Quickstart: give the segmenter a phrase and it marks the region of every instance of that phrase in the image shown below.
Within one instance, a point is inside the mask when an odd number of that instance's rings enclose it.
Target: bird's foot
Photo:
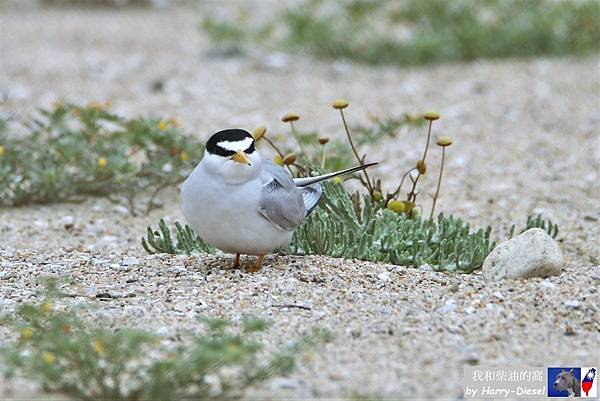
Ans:
[[[264,260],[265,259],[265,255],[259,255],[258,259],[255,265],[251,268],[247,268],[246,271],[249,272],[254,273],[260,271],[261,268]]]

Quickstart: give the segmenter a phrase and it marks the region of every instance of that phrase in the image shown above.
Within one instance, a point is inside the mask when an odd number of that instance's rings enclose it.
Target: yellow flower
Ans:
[[[181,124],[178,118],[176,117],[172,117],[168,122],[169,125],[174,128],[178,128],[181,127]]]
[[[20,334],[22,340],[29,340],[33,335],[33,330],[30,328],[26,328],[22,329]]]
[[[436,142],[437,144],[438,145],[443,147],[450,146],[453,142],[452,143],[452,138],[448,136],[441,136],[443,137],[439,137]]]
[[[51,303],[48,302],[44,302],[41,306],[42,311],[46,314],[47,314],[51,312],[53,307]]]
[[[338,177],[334,177],[332,180],[334,183],[338,184],[342,184],[343,182],[342,178]]]
[[[432,121],[439,119],[440,117],[438,113],[433,111],[430,111],[424,114],[424,118],[427,120]]]
[[[393,200],[388,203],[387,208],[388,209],[393,211],[397,213],[401,213],[405,211],[406,207],[405,203],[403,201]]]
[[[259,141],[266,133],[267,130],[265,126],[264,125],[260,125],[253,130],[251,134],[255,142]]]
[[[274,163],[280,166],[283,166],[283,159],[280,155],[276,155],[273,160]]]
[[[185,151],[181,151],[179,155],[181,160],[184,161],[185,161],[189,160],[189,156],[187,152]]]
[[[168,127],[168,123],[166,121],[162,120],[158,123],[157,127],[162,131],[166,130]]]
[[[107,166],[108,162],[106,158],[102,157],[100,157],[97,162],[98,167],[103,168]]]
[[[282,122],[291,122],[299,120],[300,116],[298,114],[294,113],[287,113],[281,118]]]
[[[56,359],[55,355],[53,353],[49,352],[44,352],[42,356],[44,362],[48,365],[50,365],[54,363]]]
[[[284,157],[282,161],[284,165],[290,165],[294,163],[296,161],[297,157],[295,153],[290,153]]]
[[[92,342],[92,346],[97,353],[100,354],[104,353],[105,349],[105,345],[103,341],[101,340],[95,340]]]
[[[0,146],[0,156],[3,156],[5,152],[5,150],[4,146]]]
[[[347,100],[343,99],[338,99],[334,101],[332,105],[334,109],[336,109],[340,110],[345,108],[348,107],[349,103]]]

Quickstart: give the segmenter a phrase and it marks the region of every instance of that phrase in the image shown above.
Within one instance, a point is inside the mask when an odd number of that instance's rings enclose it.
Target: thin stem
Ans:
[[[270,139],[265,136],[264,135],[262,139],[266,141],[275,151],[282,159],[284,156],[283,154],[278,148]]]
[[[433,199],[433,201],[429,219],[431,220],[433,217],[434,212],[436,204],[440,189],[445,157],[445,147],[442,147],[442,156],[440,169],[440,173],[438,179],[437,187],[435,195]]]
[[[402,186],[405,179],[412,171],[416,170],[416,167],[414,167],[409,170],[403,175],[399,184],[397,188],[392,195],[392,198],[396,197],[400,191]]]
[[[427,153],[430,141],[432,126],[433,121],[431,120],[430,119],[429,123],[427,141],[426,145],[422,159],[423,162],[425,162],[425,160]]]
[[[421,175],[420,171],[414,181],[413,179],[413,185],[411,190],[407,197],[407,200],[416,203],[416,195],[417,195],[415,191],[418,181]],[[425,160],[429,146],[431,134],[432,125],[433,121],[431,120],[430,120],[428,129],[428,133],[426,145],[422,159],[421,159],[424,164]]]
[[[350,144],[353,152],[360,165],[363,166],[364,162],[359,155],[355,147],[342,109],[340,109],[340,112],[345,130]],[[373,189],[371,185],[371,181],[365,168],[361,171],[364,174],[371,199],[373,200],[374,193]]]
[[[325,149],[325,145],[322,145],[321,154],[321,169],[324,170],[325,168],[326,154]]]
[[[294,137],[298,143],[299,146],[302,154],[305,159],[308,160],[308,154],[305,149],[299,136],[294,126],[293,121],[291,121],[289,122],[291,127],[292,133]]]

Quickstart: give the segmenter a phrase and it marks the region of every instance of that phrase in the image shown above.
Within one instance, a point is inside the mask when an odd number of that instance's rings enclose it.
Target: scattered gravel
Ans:
[[[600,280],[598,236],[600,88],[598,57],[493,61],[407,69],[365,67],[343,62],[330,63],[252,50],[244,57],[224,58],[208,57],[207,38],[198,31],[202,12],[184,8],[159,10],[95,11],[13,9],[0,7],[0,94],[2,115],[18,120],[57,99],[85,102],[111,100],[115,110],[128,115],[149,114],[179,117],[187,131],[202,138],[226,126],[250,129],[265,122],[271,134],[287,131],[278,118],[288,110],[300,113],[299,127],[343,139],[340,122],[330,106],[331,100],[343,96],[351,101],[347,115],[352,123],[368,123],[368,113],[386,116],[437,110],[442,116],[433,133],[454,136],[437,210],[456,214],[479,226],[491,224],[498,239],[505,238],[511,223],[524,223],[528,213],[540,213],[558,223],[561,230],[558,241],[566,262],[561,276],[485,283],[480,274],[455,275],[389,265],[318,257],[271,257],[258,275],[223,269],[232,263],[231,256],[146,256],[139,243],[146,227],[164,216],[168,222],[181,218],[176,190],[166,192],[160,201],[166,206],[148,216],[130,218],[125,209],[102,199],[90,199],[81,204],[38,205],[0,211],[0,312],[12,312],[17,304],[35,300],[39,277],[56,276],[71,282],[63,289],[74,296],[64,303],[86,302],[96,306],[92,317],[110,327],[120,325],[143,327],[172,340],[181,332],[200,330],[198,316],[226,317],[237,321],[249,313],[271,319],[275,326],[264,338],[274,346],[287,342],[315,326],[333,330],[335,341],[303,357],[297,372],[258,387],[248,396],[301,398],[342,397],[359,394],[392,398],[460,398],[463,365],[589,365],[598,360],[597,347],[600,340]],[[420,157],[424,131],[416,129],[367,148],[369,160],[381,161],[371,174],[395,180]],[[427,174],[422,180],[424,211],[429,210],[426,192],[434,188],[437,174]],[[434,147],[428,170],[437,172],[439,155]],[[24,383],[12,397],[33,397]],[[0,340],[11,335],[1,326]],[[423,373],[439,379],[423,382]]]

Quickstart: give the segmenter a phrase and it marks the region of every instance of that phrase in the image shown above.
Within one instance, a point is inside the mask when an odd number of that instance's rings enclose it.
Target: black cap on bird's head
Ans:
[[[206,150],[211,154],[212,154],[224,157],[233,157],[236,153],[241,151],[246,154],[251,154],[255,150],[253,137],[247,131],[240,129],[227,129],[218,132],[211,136],[206,145]]]

